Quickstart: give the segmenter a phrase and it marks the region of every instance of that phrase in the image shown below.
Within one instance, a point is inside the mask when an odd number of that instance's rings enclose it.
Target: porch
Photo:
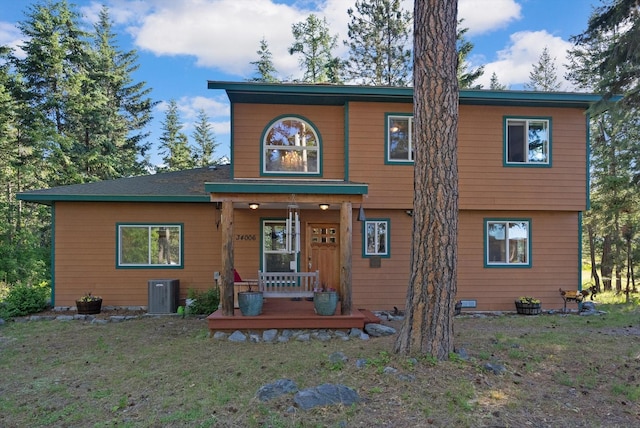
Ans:
[[[291,329],[338,329],[363,328],[368,323],[377,323],[381,320],[368,310],[359,309],[353,310],[350,315],[341,315],[340,302],[336,311],[336,315],[330,316],[315,315],[313,302],[305,299],[295,300],[279,298],[270,298],[264,300],[262,312],[259,316],[242,316],[239,309],[235,309],[233,316],[224,316],[221,308],[207,317],[209,331],[246,330]]]

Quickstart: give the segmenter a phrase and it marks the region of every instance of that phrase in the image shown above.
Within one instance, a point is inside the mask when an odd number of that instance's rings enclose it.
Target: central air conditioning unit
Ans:
[[[176,313],[179,301],[179,279],[153,279],[148,281],[148,313],[153,314],[167,314]]]

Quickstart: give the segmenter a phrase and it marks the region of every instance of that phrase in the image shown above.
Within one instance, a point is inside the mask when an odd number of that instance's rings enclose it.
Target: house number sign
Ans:
[[[256,239],[256,235],[254,234],[246,234],[240,235],[242,234],[237,234],[236,237],[236,241],[255,241]]]

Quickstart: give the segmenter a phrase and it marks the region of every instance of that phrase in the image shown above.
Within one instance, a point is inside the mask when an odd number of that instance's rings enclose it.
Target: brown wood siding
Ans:
[[[233,111],[233,133],[232,156],[235,178],[260,178],[260,161],[262,154],[262,144],[261,137],[266,127],[277,117],[284,115],[302,116],[311,122],[316,128],[320,134],[322,146],[322,178],[333,179],[344,179],[344,107],[324,106],[278,105],[263,105],[235,104]]]
[[[73,306],[77,298],[88,292],[102,296],[106,306],[148,305],[148,279],[176,278],[180,280],[180,295],[184,299],[189,288],[204,290],[213,285],[213,274],[220,259],[220,233],[215,226],[216,212],[213,204],[94,203],[58,202],[55,207],[56,218],[55,235],[55,306]],[[184,269],[116,269],[116,223],[140,223],[184,223],[184,245]]]
[[[586,207],[586,123],[583,109],[468,106],[460,106],[458,159],[460,204],[460,209],[502,209],[583,211]],[[349,180],[369,183],[369,192],[365,201],[365,207],[388,208],[411,208],[413,201],[413,166],[385,164],[385,113],[410,113],[413,107],[407,104],[381,103],[350,103],[349,108]],[[503,125],[505,116],[551,117],[552,147],[552,167],[504,167],[503,162],[504,138]]]

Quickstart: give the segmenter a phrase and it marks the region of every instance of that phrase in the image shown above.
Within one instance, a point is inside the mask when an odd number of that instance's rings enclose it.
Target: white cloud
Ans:
[[[489,32],[493,30],[505,27],[513,21],[521,19],[521,6],[514,0],[459,0],[458,11],[458,19],[464,19],[463,27],[469,28],[467,35],[471,36]]]
[[[0,46],[7,46],[13,49],[16,56],[20,58],[24,58],[25,54],[19,46],[23,43],[22,33],[20,31],[13,23],[5,22],[0,22]]]
[[[500,83],[517,90],[525,83],[529,82],[529,75],[532,70],[533,65],[538,63],[543,50],[547,46],[550,56],[554,60],[558,76],[558,80],[561,84],[561,90],[573,90],[571,83],[565,79],[567,58],[567,51],[572,47],[571,43],[549,33],[545,31],[524,31],[511,34],[509,45],[502,50],[498,51],[496,61],[485,64],[485,72],[479,82],[488,88],[491,76],[495,72]]]

